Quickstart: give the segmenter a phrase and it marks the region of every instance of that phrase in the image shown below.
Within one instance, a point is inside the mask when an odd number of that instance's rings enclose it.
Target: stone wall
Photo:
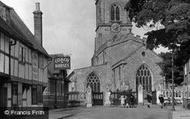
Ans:
[[[75,82],[75,88],[74,86],[75,90],[73,91],[84,92],[86,91],[87,79],[88,75],[93,72],[97,75],[100,81],[100,87],[101,85],[100,90],[101,92],[105,90],[106,90],[107,86],[111,83],[111,76],[107,74],[110,74],[111,72],[111,70],[110,70],[108,65],[106,64],[102,65],[100,65],[92,67],[88,67],[74,70],[74,76],[72,76],[70,80],[72,81],[70,82]]]

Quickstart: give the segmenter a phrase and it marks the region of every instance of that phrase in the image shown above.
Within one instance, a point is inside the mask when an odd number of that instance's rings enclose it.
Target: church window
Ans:
[[[116,19],[117,21],[120,20],[120,15],[119,17],[120,13],[118,5],[116,8]]]
[[[151,74],[147,66],[143,64],[144,65],[140,66],[141,67],[137,70],[136,79],[137,89],[140,84],[141,84],[146,92],[151,92],[152,86],[151,81],[152,83],[151,79],[152,81],[151,77],[150,73]],[[140,72],[142,73],[137,73]]]
[[[119,80],[121,80],[121,67],[119,67]]]
[[[92,90],[92,92],[100,92],[100,81],[96,74],[93,72],[92,73],[91,72],[87,78],[87,86],[90,85]]]
[[[114,20],[114,6],[111,6],[111,20]]]
[[[120,19],[120,10],[118,5],[114,4],[111,6],[111,21],[119,21]]]

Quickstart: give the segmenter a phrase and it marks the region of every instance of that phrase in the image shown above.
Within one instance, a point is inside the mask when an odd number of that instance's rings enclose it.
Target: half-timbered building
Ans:
[[[40,7],[39,3],[36,3],[36,10],[33,12],[34,16],[34,35],[27,27],[22,20],[15,11],[14,9],[8,6],[1,2],[0,3],[0,107],[20,107],[33,106],[37,105],[38,106],[42,106],[43,104],[42,92],[47,85],[47,68],[45,68],[47,64],[47,60],[49,56],[45,49],[43,47],[42,42],[42,12],[40,11]]]

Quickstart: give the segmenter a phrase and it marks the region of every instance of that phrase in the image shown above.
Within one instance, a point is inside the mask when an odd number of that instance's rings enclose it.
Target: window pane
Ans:
[[[8,53],[9,53],[9,38],[6,36],[4,36],[5,42],[4,40],[5,44],[5,52]]]
[[[18,85],[16,84],[12,84],[12,100],[13,106],[17,106],[18,104]]]
[[[38,87],[34,86],[32,88],[32,104],[37,104],[37,88]]]
[[[0,53],[0,72],[4,72],[4,59],[5,61],[4,54],[3,53]]]
[[[43,102],[42,91],[42,86],[37,86],[37,103],[42,103]],[[59,92],[59,90],[56,91]]]
[[[4,51],[4,43],[5,39],[4,38],[4,34],[2,32],[0,37],[1,39],[1,50]]]

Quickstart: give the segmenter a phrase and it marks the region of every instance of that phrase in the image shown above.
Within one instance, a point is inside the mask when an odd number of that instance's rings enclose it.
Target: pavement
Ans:
[[[175,111],[172,111],[172,106],[167,106],[163,109],[170,111],[169,115],[169,119],[190,119],[190,110],[188,110],[182,107],[184,106],[181,105],[177,105],[173,108],[175,108]]]
[[[190,110],[186,110],[180,106],[175,106],[176,111],[171,111],[171,106],[168,106],[163,109],[161,109],[159,105],[151,105],[151,108],[147,108],[147,106],[139,106],[136,108],[123,108],[119,106],[113,106],[109,107],[101,106],[95,106],[90,108],[82,107],[70,108],[58,109],[50,110],[49,113],[49,119],[190,119]]]
[[[175,111],[172,111],[172,119],[190,119],[190,110],[185,109],[181,106],[175,106]]]

